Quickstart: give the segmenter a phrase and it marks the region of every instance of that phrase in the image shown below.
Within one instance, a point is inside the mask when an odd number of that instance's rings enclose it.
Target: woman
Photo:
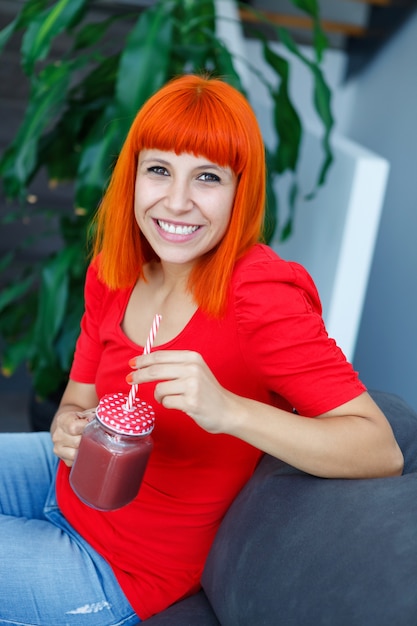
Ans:
[[[220,80],[186,76],[170,82],[146,103],[133,123],[98,214],[94,257],[86,279],[85,313],[68,384],[51,428],[54,454],[45,435],[26,435],[3,443],[1,508],[1,571],[8,572],[3,593],[9,600],[0,609],[1,619],[32,624],[135,624],[197,590],[204,562],[220,522],[233,499],[251,475],[265,451],[305,471],[323,477],[374,477],[401,474],[403,459],[387,421],[323,326],[319,299],[312,280],[301,266],[283,261],[267,247],[257,243],[261,232],[265,197],[264,147],[255,116],[243,96]],[[130,504],[113,512],[100,512],[81,503],[67,481],[87,419],[79,414],[97,405],[99,398],[110,392],[128,393],[130,384],[139,384],[140,398],[155,406],[154,449],[138,497]],[[163,316],[151,355],[141,354],[155,313]],[[34,579],[34,567],[48,580]],[[18,557],[12,547],[19,543]]]

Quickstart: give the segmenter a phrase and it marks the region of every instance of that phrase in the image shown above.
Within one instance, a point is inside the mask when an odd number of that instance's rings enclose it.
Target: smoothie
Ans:
[[[126,408],[124,394],[110,394],[102,399],[97,410],[96,418],[85,428],[76,458],[70,472],[70,484],[80,499],[88,505],[100,510],[107,511],[120,508],[134,499],[139,490],[153,446],[153,442],[150,434],[153,430],[155,417],[151,406],[137,399],[131,411]]]

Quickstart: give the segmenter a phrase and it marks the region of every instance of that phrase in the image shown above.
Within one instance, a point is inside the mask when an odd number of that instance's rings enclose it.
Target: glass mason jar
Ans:
[[[70,484],[75,493],[85,504],[102,511],[114,510],[123,507],[135,498],[139,490],[153,446],[151,434],[154,427],[155,417],[152,407],[144,402],[136,400],[131,410],[126,407],[126,397],[122,394],[110,394],[103,397],[96,411],[96,417],[85,427],[77,454],[70,473]]]

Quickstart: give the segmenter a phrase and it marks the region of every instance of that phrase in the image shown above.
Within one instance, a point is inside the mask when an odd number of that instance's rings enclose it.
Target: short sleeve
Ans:
[[[81,331],[76,346],[73,362],[70,373],[70,378],[78,382],[91,384],[95,383],[96,374],[102,351],[99,330],[102,308],[105,297],[106,287],[98,280],[96,264],[92,263],[87,270],[84,293],[85,303],[85,310],[81,322]]]
[[[312,278],[302,266],[280,259],[273,251],[263,246],[255,258],[240,266],[235,286],[235,311],[242,352],[247,362],[247,367],[263,380],[271,391],[286,399],[299,413],[308,416],[319,415],[356,397],[366,389],[334,340],[328,337],[323,320],[320,299]]]

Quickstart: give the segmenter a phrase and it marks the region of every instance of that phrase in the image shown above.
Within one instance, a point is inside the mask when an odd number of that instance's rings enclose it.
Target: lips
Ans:
[[[201,227],[197,225],[183,225],[175,224],[158,219],[157,222],[158,226],[165,232],[169,234],[179,235],[184,236],[191,235]]]

